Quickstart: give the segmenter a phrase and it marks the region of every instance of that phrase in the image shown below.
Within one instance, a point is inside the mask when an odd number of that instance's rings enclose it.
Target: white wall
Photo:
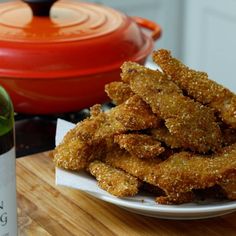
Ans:
[[[236,66],[236,0],[231,0],[188,0],[186,3],[186,11],[184,37],[183,58],[188,65],[199,70],[202,70],[207,72],[211,78],[226,86],[236,92],[236,74],[235,70]]]

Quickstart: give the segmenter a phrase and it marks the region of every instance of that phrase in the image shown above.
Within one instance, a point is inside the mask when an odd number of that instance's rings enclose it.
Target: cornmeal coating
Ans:
[[[156,202],[160,204],[171,205],[176,204],[180,204],[192,202],[195,200],[195,194],[191,191],[189,192],[180,193],[177,195],[160,196],[156,197]]]
[[[157,171],[158,171],[158,167],[159,163],[163,160],[157,158],[153,159],[149,159],[139,158],[135,156],[133,156],[128,152],[123,149],[116,147],[109,151],[103,161],[116,168],[117,168],[121,169],[130,174],[145,182],[146,182],[155,186],[158,186],[158,183],[156,182],[158,174]]]
[[[162,93],[174,95],[174,94],[178,94],[182,95],[182,90],[168,77],[164,74],[158,71],[155,71],[138,64],[134,62],[125,62],[121,67],[122,71],[121,75],[121,79],[126,83],[131,84],[136,76],[140,75],[141,79],[142,77],[146,77],[148,78],[144,81],[142,80],[138,82],[138,79],[134,80],[138,83],[140,89],[144,86],[146,86],[146,80],[150,80],[148,79],[151,78],[150,84],[148,84],[148,90],[150,90],[146,92],[151,92],[151,94],[157,94]],[[130,88],[135,94],[139,94],[133,89],[130,85]],[[148,99],[148,94],[144,94],[146,95],[146,99]]]
[[[192,199],[192,190],[197,189],[203,189],[211,187],[217,184],[224,188],[227,193],[228,198],[235,199],[236,183],[235,185],[236,163],[236,144],[223,148],[220,153],[209,155],[198,155],[188,152],[181,152],[173,155],[164,161],[157,159],[152,160],[148,159],[141,159],[131,155],[127,152],[117,149],[113,149],[113,151],[107,153],[104,161],[112,166],[123,170],[143,181],[158,187],[164,191],[165,195],[161,198],[156,200],[160,203],[170,204],[171,203],[182,203]]]
[[[79,170],[84,169],[91,160],[98,159],[104,155],[105,155],[106,145],[106,144],[105,140],[96,141],[96,142],[89,144],[80,139],[76,134],[76,129],[78,129],[80,125],[78,123],[77,127],[71,130],[67,133],[63,139],[63,141],[54,149],[53,154],[53,160],[56,166],[62,168],[72,170]]]
[[[121,135],[116,135],[114,138],[114,142],[118,143],[120,147],[125,149],[126,150],[132,155],[136,156],[139,158],[154,158],[165,151],[165,150],[162,146],[161,148],[161,143],[152,137],[148,135],[142,134],[119,134]]]
[[[166,195],[177,196],[181,193],[191,192],[194,189],[203,189],[211,187],[217,184],[221,185],[223,180],[224,183],[228,183],[230,181],[236,181],[235,177],[236,171],[236,144],[223,148],[222,148],[221,152],[211,155],[206,156],[202,155],[198,155],[188,152],[181,152],[173,155],[164,161],[159,164],[156,170],[156,182],[158,186],[165,191]],[[228,188],[228,194],[231,198],[235,197],[235,193],[230,195],[229,191],[234,192],[236,186],[235,184]]]
[[[76,131],[76,135],[80,137],[84,141],[88,143],[92,143],[97,140],[99,140],[119,134],[124,133],[130,130],[138,130],[157,127],[159,125],[160,119],[153,114],[149,106],[138,96],[134,94],[134,96],[128,99],[128,100],[106,112],[103,112],[94,117],[89,118],[81,122],[81,124]]]
[[[162,127],[156,129],[152,129],[150,130],[152,137],[160,141],[165,143],[168,146],[172,148],[178,148],[182,147],[182,142],[172,134],[169,131],[166,126],[162,126]]]
[[[137,194],[140,183],[138,179],[123,171],[112,167],[100,161],[94,161],[89,164],[88,170],[98,181],[98,185],[103,189],[111,194],[116,196],[119,197],[124,197],[133,196]]]
[[[151,107],[152,111],[165,121],[165,125],[171,134],[175,136],[181,143],[181,147],[190,149],[193,151],[204,153],[210,150],[215,151],[221,147],[222,138],[220,129],[215,119],[213,111],[209,108],[183,95],[181,91],[174,82],[169,80],[167,76],[158,71],[154,71],[137,64],[138,63],[127,62],[122,65],[122,72],[121,76],[124,81],[129,83],[132,91],[141,97]]]
[[[112,166],[123,170],[131,175],[136,177],[140,180],[144,181],[143,187],[157,195],[156,201],[161,204],[179,204],[187,202],[191,202],[194,198],[193,192],[186,193],[174,194],[165,195],[167,194],[159,187],[158,179],[159,175],[158,170],[159,170],[158,166],[162,161],[159,159],[152,159],[154,160],[146,159],[141,159],[135,156],[130,155],[129,153],[122,150],[118,148],[116,148],[107,153],[107,155],[104,160],[107,163]]]
[[[196,71],[191,69],[186,66],[181,62],[171,56],[171,52],[167,50],[161,49],[153,53],[153,60],[160,66],[164,73],[171,77],[172,80],[191,97],[201,103],[213,108],[217,111],[224,122],[236,129],[236,95],[226,88],[216,82],[209,79],[207,73]]]
[[[111,100],[117,105],[121,104],[127,100],[134,95],[134,94],[130,88],[129,85],[124,83],[120,81],[114,81],[116,82],[112,82],[106,85],[105,86],[105,91]]]
[[[100,104],[96,104],[91,107],[90,108],[90,113],[91,117],[95,117],[102,113],[102,105]]]
[[[123,103],[118,106],[112,110],[110,114],[111,118],[113,116],[118,121],[128,130],[136,131],[138,130],[142,130],[150,128],[154,128],[159,127],[160,123],[160,118],[154,114],[153,113],[149,105],[144,102],[138,95],[134,95]]]
[[[106,112],[101,112],[99,104],[92,108],[93,109],[92,116],[79,123],[69,132],[65,136],[61,144],[56,147],[54,151],[54,161],[57,167],[73,170],[77,170],[84,169],[89,163],[91,161],[95,159],[100,159],[100,157],[106,153],[108,144],[106,139],[113,138],[115,134],[119,134],[124,133],[130,130],[137,130],[157,127],[160,121],[152,112],[150,108],[142,99],[135,95],[122,104]]]

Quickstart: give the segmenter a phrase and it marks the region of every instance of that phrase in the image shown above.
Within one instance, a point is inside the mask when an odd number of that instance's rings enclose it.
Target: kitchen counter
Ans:
[[[134,214],[108,203],[99,200],[80,191],[64,187],[55,186],[54,175],[54,167],[49,152],[45,152],[17,159],[16,163],[17,169],[17,189],[18,211],[18,220],[19,236],[31,235],[38,236],[62,236],[76,235],[74,236],[93,235],[100,236],[107,235],[163,235],[203,235],[236,235],[236,212],[221,217],[204,220],[194,220],[188,221],[178,220],[165,220]]]

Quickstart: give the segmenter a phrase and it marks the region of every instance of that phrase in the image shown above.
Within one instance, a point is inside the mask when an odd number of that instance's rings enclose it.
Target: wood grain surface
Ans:
[[[93,235],[97,236],[124,235],[130,236],[135,235],[197,235],[236,235],[236,213],[229,214],[221,217],[204,220],[193,220],[189,221],[179,220],[165,220],[143,216],[131,213],[111,204],[102,201],[88,195],[80,191],[64,187],[55,186],[54,172],[54,167],[48,153],[42,153],[17,159],[17,189],[18,211],[18,228],[20,236],[48,236],[52,235],[59,236],[76,235],[74,236]]]

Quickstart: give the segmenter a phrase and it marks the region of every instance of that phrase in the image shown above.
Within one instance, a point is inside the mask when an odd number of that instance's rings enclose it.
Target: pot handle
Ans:
[[[157,40],[161,36],[162,30],[159,24],[156,23],[147,19],[141,17],[135,16],[133,17],[131,17],[136,23],[142,27],[143,27],[152,31],[152,36],[153,40]]]
[[[57,0],[21,0],[26,3],[31,9],[33,13],[33,16],[49,16],[50,14],[50,10],[52,6]]]

